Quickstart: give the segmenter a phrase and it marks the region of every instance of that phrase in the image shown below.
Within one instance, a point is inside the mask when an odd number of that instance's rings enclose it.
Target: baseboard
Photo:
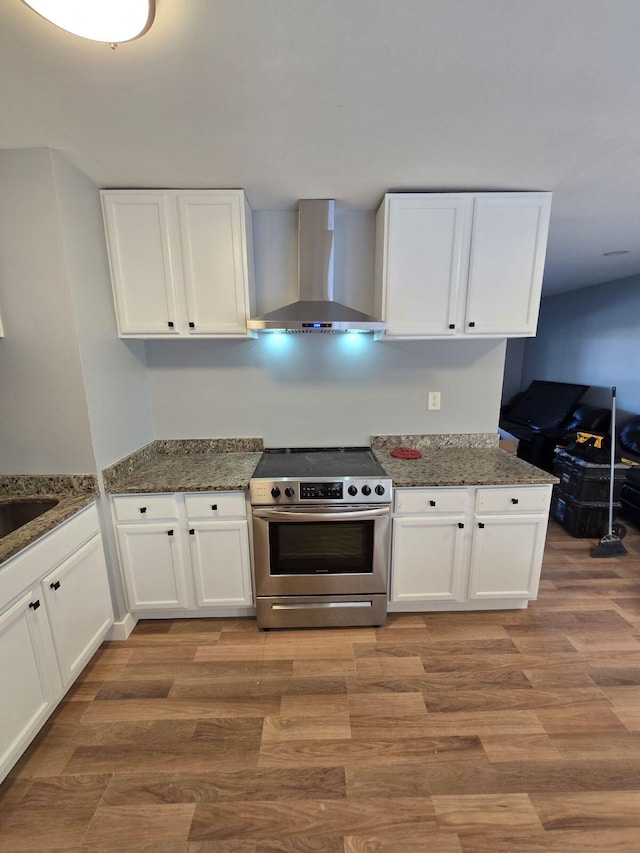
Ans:
[[[138,618],[133,616],[134,615],[128,612],[122,621],[114,622],[104,640],[113,641],[123,641],[128,638],[136,624],[137,624]]]

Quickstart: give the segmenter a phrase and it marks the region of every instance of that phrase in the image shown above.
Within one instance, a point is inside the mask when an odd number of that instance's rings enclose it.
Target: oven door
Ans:
[[[390,506],[328,506],[252,508],[256,596],[325,595],[329,594],[386,593],[389,559],[390,527]]]

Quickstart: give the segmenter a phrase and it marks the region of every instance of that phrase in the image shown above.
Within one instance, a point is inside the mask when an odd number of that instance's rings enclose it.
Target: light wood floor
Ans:
[[[258,632],[252,619],[140,622],[127,642],[105,644],[0,791],[0,853],[43,850],[172,853],[339,853],[419,853],[528,853],[532,851],[640,851],[640,534],[631,530],[625,542],[629,556],[598,561],[588,557],[593,541],[573,539],[551,522],[539,599],[524,611],[392,616],[384,629],[361,629]]]

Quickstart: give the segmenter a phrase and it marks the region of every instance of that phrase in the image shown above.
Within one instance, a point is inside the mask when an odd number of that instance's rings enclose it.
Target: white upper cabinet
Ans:
[[[254,312],[254,282],[252,217],[251,210],[241,190],[149,191],[102,191],[102,199],[118,329],[121,337],[162,338],[203,336],[214,337],[249,337],[246,322]]]
[[[551,203],[551,193],[467,193],[425,194],[386,194],[377,216],[376,261],[376,294],[378,311],[387,323],[386,338],[495,337],[535,335],[540,299]]]

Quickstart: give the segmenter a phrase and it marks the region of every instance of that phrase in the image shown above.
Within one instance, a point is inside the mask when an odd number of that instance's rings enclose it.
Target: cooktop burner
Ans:
[[[336,477],[386,477],[385,471],[368,447],[342,447],[340,448],[277,448],[265,450],[253,475],[256,478],[275,478]]]

